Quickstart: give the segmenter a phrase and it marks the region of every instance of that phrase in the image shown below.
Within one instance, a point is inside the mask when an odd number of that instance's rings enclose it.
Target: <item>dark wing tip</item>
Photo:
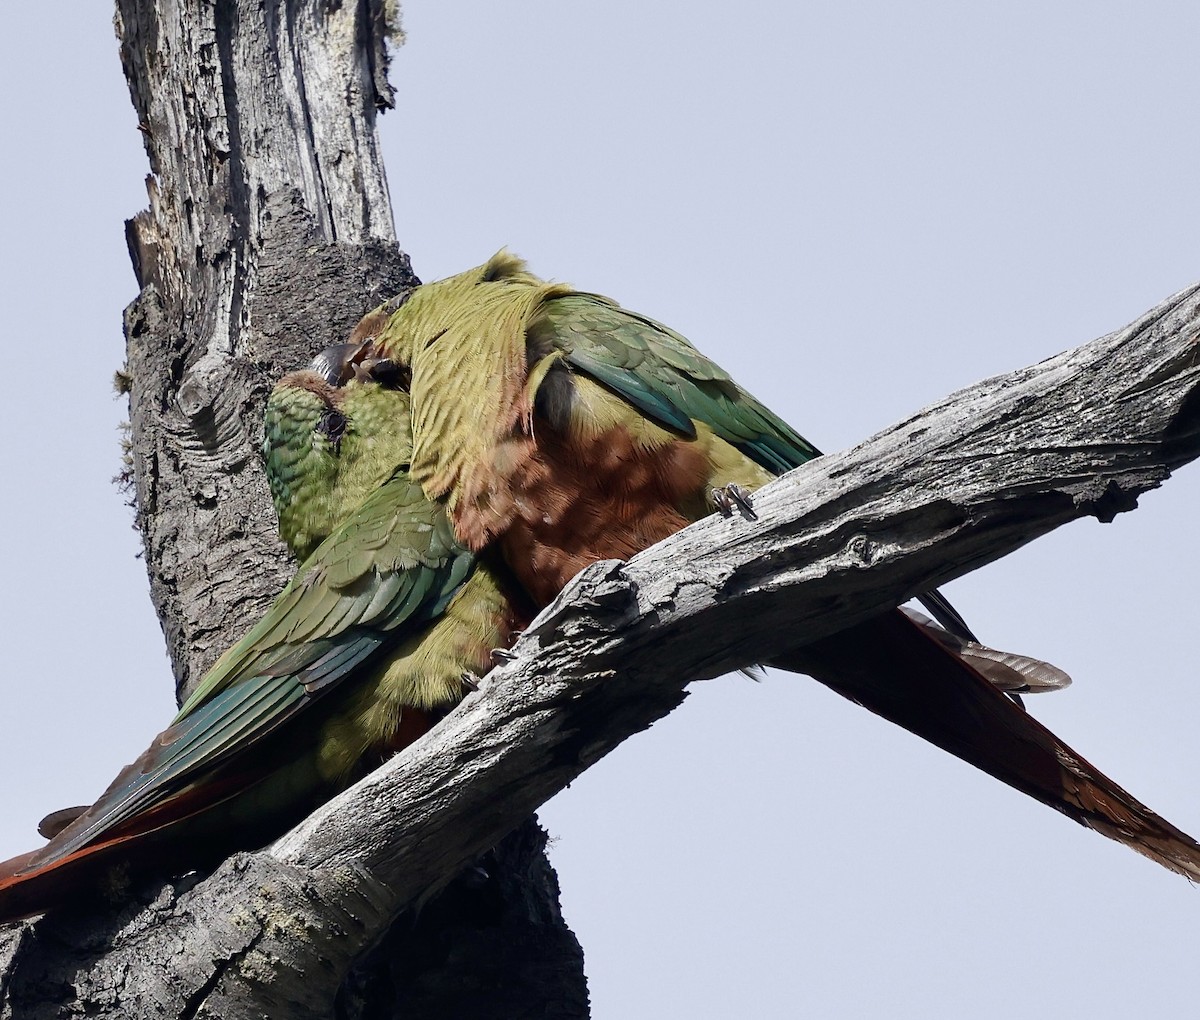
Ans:
[[[57,810],[47,815],[40,821],[37,828],[40,835],[47,839],[51,839],[87,811],[90,805],[84,805]]]

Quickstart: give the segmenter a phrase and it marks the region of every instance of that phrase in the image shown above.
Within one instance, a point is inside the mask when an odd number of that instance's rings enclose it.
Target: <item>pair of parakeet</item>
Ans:
[[[234,849],[259,846],[422,732],[462,698],[470,683],[579,569],[599,559],[626,558],[713,511],[748,510],[753,489],[819,453],[675,332],[604,298],[534,278],[512,255],[501,253],[479,268],[417,290],[366,315],[349,340],[278,383],[267,405],[264,452],[282,537],[303,564],[266,616],[212,668],[171,724],[90,808],[57,813],[45,822],[46,847],[0,865],[0,921],[40,912],[96,884],[114,864],[182,870],[210,863]],[[1193,878],[1200,877],[1200,846],[1094,769],[1002,692],[1062,686],[1065,676],[1038,661],[981,647],[940,595],[923,597],[943,627],[897,610],[807,645],[788,661],[832,688],[1058,810]]]

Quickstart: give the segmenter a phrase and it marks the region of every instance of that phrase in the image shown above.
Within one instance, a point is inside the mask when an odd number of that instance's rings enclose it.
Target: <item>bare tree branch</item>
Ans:
[[[105,923],[121,936],[94,973],[70,971],[85,986],[124,976],[113,996],[126,1016],[151,1015],[150,1002],[168,1016],[330,1016],[343,970],[398,912],[416,907],[526,815],[608,751],[682,702],[687,682],[751,662],[786,657],[789,649],[896,604],[916,592],[989,562],[1068,521],[1090,515],[1107,522],[1200,453],[1200,285],[1171,298],[1129,327],[1062,355],[962,391],[850,450],[814,461],[757,494],[758,520],[709,518],[625,563],[604,562],[587,569],[517,642],[518,659],[490,674],[484,686],[428,736],[322,809],[266,852],[235,857],[195,888],[164,887],[140,913],[133,907]],[[79,919],[43,920],[37,939],[79,941]],[[30,937],[27,929],[9,933],[6,957]]]
[[[398,908],[415,902],[459,861],[467,861],[514,820],[563,788],[587,766],[682,702],[685,684],[755,662],[770,661],[1013,551],[1063,523],[1090,515],[1106,523],[1200,452],[1200,286],[1181,292],[1121,331],[1041,363],[961,391],[850,450],[813,461],[756,494],[757,522],[711,516],[623,564],[611,560],[586,569],[516,643],[517,660],[490,673],[486,685],[430,735],[316,813],[270,851],[281,862],[308,868],[360,868],[386,884]]]

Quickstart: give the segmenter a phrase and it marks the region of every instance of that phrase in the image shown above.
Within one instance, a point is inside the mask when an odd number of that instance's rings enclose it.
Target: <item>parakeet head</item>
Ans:
[[[343,387],[330,382],[326,375],[343,367],[343,355],[321,352],[311,368],[287,374],[273,389],[265,410],[263,451],[271,493],[279,520],[280,535],[294,555],[303,560],[387,477],[410,462],[412,449],[408,394],[373,382],[350,381]]]
[[[368,376],[409,391],[412,395],[414,447],[411,471],[431,499],[446,498],[452,510],[466,487],[482,499],[475,470],[496,446],[519,432],[528,436],[534,390],[525,388],[529,369],[525,340],[527,322],[544,300],[570,292],[569,286],[545,283],[528,272],[521,258],[502,250],[482,265],[452,277],[421,286],[367,314],[355,329],[352,338],[363,343],[362,351],[353,357]],[[394,374],[394,380],[383,380],[381,366]],[[451,410],[433,415],[433,407]]]
[[[519,256],[502,249],[483,264],[458,275],[417,287],[393,298],[364,316],[352,333],[351,340],[365,344],[364,353],[358,357],[369,366],[379,359],[386,359],[394,364],[409,367],[443,334],[448,324],[474,313],[481,296],[486,293],[488,284],[539,286],[542,282],[528,272],[524,261]]]

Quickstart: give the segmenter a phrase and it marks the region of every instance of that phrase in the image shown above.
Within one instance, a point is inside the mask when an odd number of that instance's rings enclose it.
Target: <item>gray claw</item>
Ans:
[[[712,498],[719,512],[726,517],[732,517],[736,508],[741,510],[743,514],[752,520],[756,520],[758,516],[753,509],[751,493],[740,485],[731,482],[726,485],[712,489]]]
[[[504,648],[495,648],[490,650],[490,655],[494,662],[501,663],[508,663],[516,660],[519,656],[511,650]]]

